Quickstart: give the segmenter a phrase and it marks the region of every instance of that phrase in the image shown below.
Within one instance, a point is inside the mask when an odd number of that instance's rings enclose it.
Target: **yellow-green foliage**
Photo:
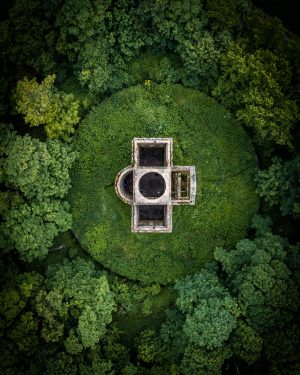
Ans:
[[[268,51],[258,50],[254,53],[246,53],[239,44],[232,43],[227,53],[222,56],[221,63],[221,74],[217,85],[213,91],[213,95],[223,104],[228,108],[236,112],[237,119],[243,124],[254,129],[257,141],[261,143],[265,141],[272,141],[280,145],[284,145],[291,146],[292,134],[292,130],[295,126],[299,117],[299,110],[295,100],[290,99],[291,71],[288,63],[282,58]]]
[[[149,89],[142,84],[120,92],[105,101],[89,115],[78,130],[74,145],[79,152],[79,158],[73,169],[73,188],[71,195],[74,224],[73,229],[82,245],[95,259],[114,272],[129,278],[149,283],[153,282],[167,283],[185,275],[194,273],[202,267],[205,262],[213,258],[213,251],[216,246],[229,246],[244,237],[250,219],[257,209],[258,204],[253,177],[257,168],[255,163],[253,150],[246,134],[226,110],[213,99],[197,91],[185,88],[179,85],[157,85],[153,83]],[[174,165],[195,165],[197,173],[197,194],[195,206],[174,207],[173,216],[173,234],[144,234],[130,233],[131,207],[120,200],[114,190],[114,180],[120,170],[131,163],[131,142],[134,137],[172,137],[174,144]]]
[[[74,133],[74,125],[79,122],[78,110],[79,108],[79,103],[72,94],[65,94],[67,93],[57,91],[54,87],[55,75],[49,75],[39,84],[34,77],[34,79],[30,80],[26,77],[22,80],[18,81],[15,96],[16,108],[18,112],[24,116],[25,123],[29,124],[31,126],[45,125],[45,130],[48,138],[62,138],[66,140],[69,140],[70,135]]]

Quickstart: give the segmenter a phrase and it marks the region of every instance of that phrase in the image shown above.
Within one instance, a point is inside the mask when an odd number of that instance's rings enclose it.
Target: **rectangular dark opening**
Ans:
[[[162,167],[166,165],[166,148],[164,145],[156,146],[151,146],[146,145],[142,146],[139,146],[139,166],[156,167]]]
[[[141,225],[147,226],[148,225],[165,225],[165,220],[166,206],[162,205],[139,205],[138,208],[138,224]]]
[[[172,173],[171,185],[172,193],[171,191],[172,199],[179,200],[189,200],[190,198],[190,172],[188,171],[176,171]]]

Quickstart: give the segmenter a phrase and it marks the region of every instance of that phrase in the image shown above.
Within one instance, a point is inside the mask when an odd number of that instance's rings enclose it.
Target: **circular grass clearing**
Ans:
[[[162,85],[154,85],[150,90],[140,85],[118,92],[94,109],[82,123],[79,129],[74,143],[79,155],[73,171],[73,188],[70,194],[74,225],[73,230],[83,247],[90,253],[92,257],[114,272],[132,279],[147,283],[156,282],[164,284],[197,271],[208,261],[212,259],[215,246],[231,246],[244,237],[251,218],[258,208],[258,198],[256,194],[253,176],[257,169],[253,149],[245,132],[232,118],[228,111],[213,99],[197,91],[177,85]],[[173,137],[174,165],[195,165],[197,177],[197,193],[195,206],[173,206],[173,233],[156,234],[131,233],[131,207],[118,198],[114,189],[115,177],[120,170],[131,164],[131,142],[134,137]]]

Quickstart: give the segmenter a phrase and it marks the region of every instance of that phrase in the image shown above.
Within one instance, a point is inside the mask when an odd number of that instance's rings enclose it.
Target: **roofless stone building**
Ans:
[[[131,228],[132,232],[145,232],[149,233],[154,232],[172,232],[172,205],[195,205],[196,187],[196,175],[194,166],[173,166],[173,138],[134,138],[132,142],[132,166],[128,166],[118,173],[115,183],[116,194],[126,203],[132,205],[132,213]]]

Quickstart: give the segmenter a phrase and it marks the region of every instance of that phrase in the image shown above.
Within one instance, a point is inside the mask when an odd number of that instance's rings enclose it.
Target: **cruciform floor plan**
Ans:
[[[115,184],[116,192],[121,199],[126,203],[132,205],[132,221],[131,228],[132,232],[172,232],[172,205],[195,205],[196,187],[196,175],[194,166],[173,166],[173,138],[134,138],[132,142],[132,166],[128,166],[118,173]]]

